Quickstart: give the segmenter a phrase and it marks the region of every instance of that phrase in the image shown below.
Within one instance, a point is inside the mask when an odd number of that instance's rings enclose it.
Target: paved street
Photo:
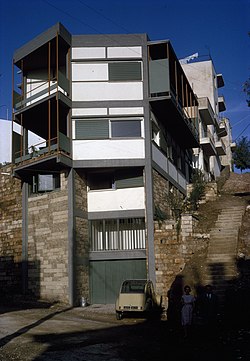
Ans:
[[[171,328],[165,319],[124,318],[120,321],[116,320],[113,306],[105,306],[95,305],[86,307],[70,309],[66,307],[56,305],[48,308],[35,308],[31,307],[20,310],[12,308],[0,308],[0,361],[18,360],[23,361],[98,361],[105,361],[170,360],[179,360],[184,357],[190,360],[222,360],[233,361],[250,359],[249,347],[250,337],[250,330],[245,328],[237,327],[232,328],[226,327],[216,329],[208,335],[203,329],[195,328],[188,338],[184,339],[180,330]]]

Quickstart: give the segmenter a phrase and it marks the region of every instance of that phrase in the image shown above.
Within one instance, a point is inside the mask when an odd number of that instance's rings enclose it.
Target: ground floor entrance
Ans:
[[[128,279],[143,278],[147,278],[146,263],[146,259],[127,259],[123,260],[106,260],[90,261],[90,303],[104,304],[115,303],[116,298],[118,294],[120,286],[123,280]]]

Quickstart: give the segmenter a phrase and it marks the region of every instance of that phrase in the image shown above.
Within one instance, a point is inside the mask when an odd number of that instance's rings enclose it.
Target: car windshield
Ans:
[[[144,290],[146,281],[144,280],[127,280],[129,281],[124,281],[122,285],[121,292],[122,293],[144,293]]]

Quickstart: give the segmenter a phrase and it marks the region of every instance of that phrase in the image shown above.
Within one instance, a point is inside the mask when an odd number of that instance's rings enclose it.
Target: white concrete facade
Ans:
[[[99,191],[88,191],[88,212],[103,212],[112,211],[141,210],[145,210],[145,194],[144,187],[138,187],[136,188],[131,188],[112,190],[114,189]]]
[[[216,178],[220,176],[223,166],[231,166],[232,155],[230,145],[229,148],[225,146],[220,128],[221,116],[219,102],[220,104],[221,99],[218,88],[220,88],[218,78],[221,74],[216,73],[212,60],[208,60],[183,63],[182,64],[183,69],[198,99],[202,99],[203,105],[205,100],[207,104],[207,110],[210,112],[211,120],[209,124],[207,122],[203,117],[203,113],[199,112],[200,118],[200,123],[199,127],[201,148],[195,152],[195,156],[196,166],[203,171],[207,179]],[[227,129],[229,138],[231,136],[231,129],[229,125]],[[227,157],[223,156],[228,153]],[[201,109],[206,108],[206,106]]]

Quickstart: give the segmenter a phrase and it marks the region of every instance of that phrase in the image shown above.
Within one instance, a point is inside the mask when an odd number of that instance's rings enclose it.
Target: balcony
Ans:
[[[230,143],[231,152],[232,151],[234,151],[235,150],[237,145],[236,142],[234,142]]]
[[[209,156],[213,156],[217,154],[213,137],[210,131],[208,129],[200,138],[200,145],[203,150],[205,155]]]
[[[198,105],[199,112],[203,121],[205,125],[214,125],[215,120],[214,119],[214,112],[212,108],[211,104],[208,98],[206,97],[200,97],[202,98],[198,98],[199,106]]]
[[[66,169],[72,162],[70,141],[71,129],[69,121],[69,115],[71,107],[71,94],[69,77],[71,36],[62,25],[59,23],[26,44],[15,52],[13,62],[13,107],[14,109],[13,120],[20,128],[20,133],[13,131],[13,162],[15,165],[15,172],[19,175],[28,178],[27,174],[31,174],[39,169],[46,171],[54,171],[54,169]],[[30,133],[34,133],[43,142],[38,144],[30,143],[29,136]]]
[[[227,126],[224,120],[221,120],[219,123],[219,128],[218,132],[220,137],[222,137],[227,136],[228,132]]]
[[[36,144],[32,145],[28,148],[24,148],[23,151],[15,151],[13,156],[15,165],[14,169],[14,173],[23,178],[29,178],[32,172],[41,171],[56,171],[64,169],[70,167],[72,162],[70,155],[70,139],[63,134],[59,132],[59,139],[55,138]],[[18,142],[22,144],[22,139]]]
[[[224,95],[223,97],[222,95],[218,97],[218,100],[219,112],[222,112],[226,110],[225,100],[224,99]]]
[[[69,94],[70,90],[69,81],[64,74],[58,71],[58,82],[56,78],[54,78],[51,80],[47,80],[43,81],[42,79],[32,82],[32,78],[28,80],[30,81],[26,81],[25,88],[29,90],[22,95],[15,92],[13,97],[14,101],[14,107],[16,111],[20,111],[27,107],[35,104],[39,101],[41,101],[47,97],[54,96],[60,92],[59,97],[69,104],[69,99],[67,98]]]
[[[152,111],[158,120],[164,125],[175,139],[181,144],[183,148],[194,148],[199,147],[198,122],[198,102],[169,41],[164,41],[160,42],[149,42],[148,48],[149,60],[149,100]]]
[[[224,86],[224,80],[222,74],[217,74],[217,88],[220,88]]]
[[[220,155],[225,155],[226,153],[226,147],[223,141],[220,139],[221,140],[217,140],[215,143],[216,150],[218,154],[218,155],[222,156]]]

